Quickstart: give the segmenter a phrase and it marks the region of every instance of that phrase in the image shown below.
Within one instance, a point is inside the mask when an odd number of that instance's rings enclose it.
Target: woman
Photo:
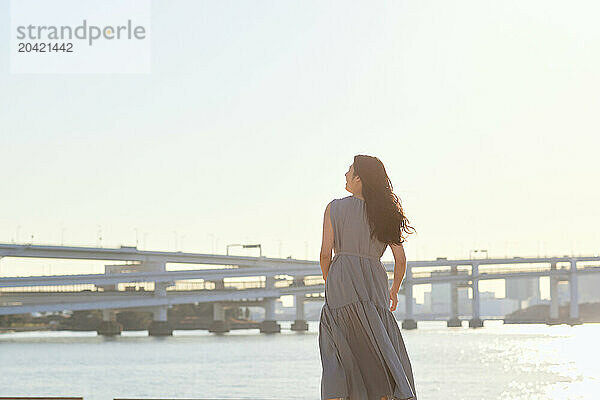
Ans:
[[[411,365],[397,322],[392,313],[397,307],[397,296],[406,268],[403,232],[415,231],[408,223],[397,196],[392,191],[392,185],[379,158],[358,154],[346,174],[346,189],[353,195],[332,200],[325,209],[320,263],[325,281],[325,303],[320,314],[319,343],[322,365],[321,400],[338,399],[360,400],[417,399]],[[392,250],[395,260],[394,278],[392,286],[388,289],[388,276],[380,260],[388,244]],[[331,258],[332,248],[336,254]]]

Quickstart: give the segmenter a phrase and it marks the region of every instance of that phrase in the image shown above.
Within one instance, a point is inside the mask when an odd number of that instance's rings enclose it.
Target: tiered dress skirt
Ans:
[[[334,256],[328,272],[325,288],[325,303],[320,313],[319,342],[322,365],[321,400],[341,398],[345,400],[379,400],[384,396],[390,399],[417,400],[411,365],[397,321],[389,308],[390,303],[389,299],[388,276],[379,258],[346,252],[340,252]]]

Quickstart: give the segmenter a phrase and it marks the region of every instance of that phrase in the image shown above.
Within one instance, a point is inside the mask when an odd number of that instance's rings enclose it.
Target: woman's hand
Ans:
[[[398,301],[398,292],[399,290],[394,287],[392,287],[389,293],[390,293],[389,297],[391,302],[390,311],[394,311],[396,309]]]

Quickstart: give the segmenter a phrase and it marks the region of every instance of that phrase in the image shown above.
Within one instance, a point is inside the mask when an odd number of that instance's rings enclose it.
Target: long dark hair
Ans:
[[[402,244],[406,239],[405,234],[415,233],[415,229],[409,225],[409,220],[405,215],[399,198],[393,192],[393,187],[382,162],[376,157],[365,155],[355,155],[353,165],[354,175],[359,177],[362,183],[362,195],[365,199],[366,213],[371,232],[371,236],[386,244]]]

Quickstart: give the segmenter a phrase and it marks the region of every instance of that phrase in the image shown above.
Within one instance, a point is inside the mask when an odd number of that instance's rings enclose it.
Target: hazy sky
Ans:
[[[376,155],[383,161],[412,225],[418,230],[404,245],[409,260],[442,257],[469,257],[470,249],[487,249],[491,256],[598,254],[600,238],[599,137],[600,4],[593,1],[458,1],[154,1],[152,13],[152,73],[147,75],[9,75],[8,34],[8,0],[0,1],[0,166],[2,173],[0,240],[39,243],[96,246],[100,230],[104,248],[135,244],[144,249],[224,253],[227,243],[262,243],[264,256],[318,259],[325,205],[332,199],[346,196],[344,175],[355,154]],[[256,251],[233,250],[234,254],[255,255]],[[392,260],[389,249],[383,260]],[[4,272],[11,261],[3,260]]]

